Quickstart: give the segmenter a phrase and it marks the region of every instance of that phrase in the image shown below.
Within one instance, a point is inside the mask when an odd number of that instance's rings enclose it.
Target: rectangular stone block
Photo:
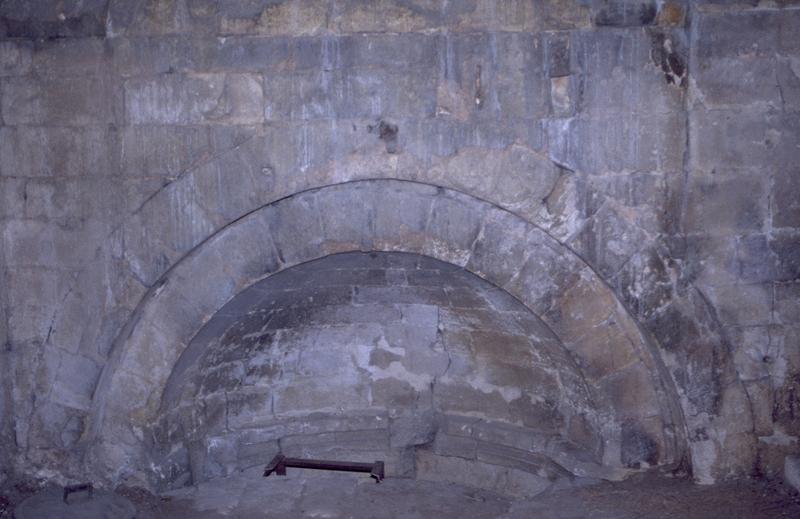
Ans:
[[[547,68],[549,77],[553,78],[566,76],[570,74],[570,34],[567,32],[551,33],[546,38],[546,42]]]
[[[763,173],[765,166],[783,166],[793,168],[796,164],[796,153],[794,145],[800,138],[800,119],[788,115],[767,113],[759,109],[711,110],[694,109],[690,113],[690,145],[692,152],[692,165],[708,173],[714,170],[718,173],[726,173],[733,170],[752,169]]]
[[[374,456],[374,453],[389,450],[389,438],[388,429],[341,431],[308,435],[287,436],[281,439],[281,446],[285,455],[292,456],[316,457],[326,459],[332,454],[344,452],[363,455],[367,457]]]
[[[197,126],[126,126],[121,131],[121,172],[127,177],[144,177],[175,178],[183,172],[194,169],[212,160],[217,155],[230,151],[256,135],[257,128],[242,126],[220,126],[201,125]]]
[[[112,86],[107,78],[93,76],[49,78],[16,77],[7,78],[1,83],[2,109],[3,120],[8,125],[58,125],[73,126],[110,124],[114,122]]]
[[[120,74],[125,77],[138,76],[150,76],[167,73],[212,70],[216,72],[248,72],[283,71],[295,67],[290,51],[290,40],[283,38],[259,38],[232,36],[223,38],[214,37],[166,35],[158,37],[136,37],[116,38],[111,42],[114,52],[114,60]]]
[[[19,126],[21,127],[0,127],[0,175],[20,177],[55,177],[92,175],[97,176],[113,175],[116,171],[115,160],[117,145],[117,130],[113,127],[94,127],[72,128]]]
[[[545,490],[552,483],[547,479],[521,470],[453,457],[440,456],[419,448],[416,452],[417,479],[433,481],[443,481],[486,489],[512,496],[534,496]]]
[[[796,324],[796,316],[800,315],[800,282],[795,281],[790,283],[783,283],[775,284],[774,290],[775,306],[775,314],[780,323],[787,325],[791,325]],[[800,354],[800,349],[797,353]]]
[[[766,188],[767,178],[759,178],[745,173],[728,176],[695,174],[690,178],[688,190],[688,201],[684,224],[687,232],[722,234],[744,231],[760,231],[764,229],[768,204]]]
[[[458,457],[468,459],[475,459],[477,455],[477,440],[472,438],[468,438],[446,434],[438,432],[433,443],[433,452],[438,455],[443,456],[447,456]]]
[[[658,8],[656,0],[604,0],[599,2],[594,2],[594,20],[596,25],[600,26],[623,27],[634,27],[652,25],[655,21]]]
[[[64,351],[59,351],[61,359],[51,395],[55,402],[78,409],[88,410],[91,406],[93,392],[102,368],[94,361],[84,356],[70,354]]]
[[[800,279],[800,245],[800,232],[793,230],[782,230],[784,231],[773,232],[769,240],[769,246],[777,260],[775,272],[775,280],[782,281],[795,281]]]
[[[33,2],[22,0],[14,0],[0,4],[0,37],[11,38],[40,39],[73,38],[102,37],[106,35],[106,13],[108,0],[90,0],[66,4],[56,0],[44,0]]]
[[[782,228],[800,228],[800,195],[800,170],[793,168],[777,168],[774,172],[771,193],[772,202],[771,206],[772,212],[772,223],[773,227]]]
[[[129,79],[124,84],[126,112],[126,120],[132,124],[256,124],[263,121],[263,92],[261,76],[254,74],[236,74],[204,73],[200,74],[174,75],[169,74],[150,79]]]
[[[761,56],[774,54],[780,47],[781,36],[780,21],[786,14],[776,11],[759,11],[743,12],[701,14],[698,19],[696,32],[698,39],[696,43],[697,55],[700,65],[719,58],[747,55]]]
[[[752,106],[762,109],[781,109],[784,101],[777,77],[778,64],[774,59],[764,58],[720,58],[709,62],[695,71],[694,78],[695,94],[701,99],[703,106],[710,109],[743,106]]]
[[[354,71],[322,70],[306,73],[268,75],[265,79],[264,89],[265,103],[265,119],[270,120],[309,120],[331,118],[347,119],[358,118],[376,119],[381,118],[399,118],[429,117],[435,114],[436,93],[435,78],[434,74],[410,75],[402,71],[366,68]]]
[[[610,172],[653,171],[681,171],[686,137],[685,120],[679,111],[668,114],[643,116],[631,115],[584,118],[557,119],[549,121],[547,130],[550,147],[550,157],[558,164],[572,170],[595,174]]]
[[[75,226],[73,222],[68,222],[63,225],[53,222],[45,222],[37,220],[13,220],[6,223],[3,229],[3,236],[7,265],[24,267],[39,266],[50,266],[60,268],[75,266],[83,268],[94,253],[94,247],[79,248],[75,243],[100,242],[107,231],[106,227],[96,222],[88,222],[82,227]]]
[[[18,41],[13,40],[0,42],[0,77],[13,76],[21,76],[28,73],[31,66],[33,50],[33,42],[24,40]]]
[[[41,41],[37,42],[32,59],[32,69],[38,76],[55,78],[72,77],[80,77],[88,75],[94,75],[101,76],[110,72],[111,58],[111,49],[103,39],[87,38],[89,39],[62,39]]]
[[[68,272],[54,270],[28,266],[22,266],[15,268],[8,268],[8,282],[4,287],[8,305],[8,333],[16,341],[40,341],[47,336],[54,314],[58,313],[63,296],[68,293],[71,285],[70,276]]]

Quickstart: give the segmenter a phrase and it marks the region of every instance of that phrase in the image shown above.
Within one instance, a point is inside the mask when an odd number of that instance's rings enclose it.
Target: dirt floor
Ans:
[[[712,486],[697,486],[688,481],[655,474],[642,474],[620,483],[606,483],[551,492],[531,500],[515,500],[501,495],[451,484],[389,478],[379,485],[369,479],[346,475],[310,475],[310,471],[265,479],[255,470],[159,496],[137,489],[123,489],[119,491],[137,506],[137,519],[190,518],[194,519],[315,517],[320,518],[473,518],[524,519],[674,518],[730,519],[741,518],[800,518],[800,497],[777,482],[744,480]],[[0,495],[0,518],[10,518],[13,506],[36,489],[32,486],[23,486]]]

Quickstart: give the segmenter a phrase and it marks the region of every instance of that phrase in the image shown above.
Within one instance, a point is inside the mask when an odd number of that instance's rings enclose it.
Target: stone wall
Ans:
[[[536,472],[551,472],[552,479],[576,477],[564,467],[585,469],[579,475],[614,476],[613,471],[602,469],[604,444],[600,425],[608,411],[599,410],[596,396],[551,330],[518,301],[505,292],[452,265],[414,254],[339,254],[294,267],[251,286],[218,311],[187,347],[165,390],[159,429],[165,431],[153,460],[173,485],[200,481],[254,465],[264,465],[279,451],[287,455],[364,460],[386,459],[389,475],[415,475],[415,447],[425,447],[437,455],[503,467],[495,480],[510,472],[526,473],[534,494],[552,483]],[[627,451],[628,464],[656,463],[660,453]],[[488,485],[476,480],[474,486]]]
[[[798,287],[796,125],[800,12],[790,2],[481,0],[214,2],[198,0],[104,0],[70,3],[9,1],[0,5],[0,183],[4,285],[2,304],[8,324],[1,361],[9,363],[0,409],[13,409],[13,425],[5,420],[0,439],[18,474],[63,478],[80,477],[97,422],[95,390],[102,372],[116,369],[121,343],[174,267],[246,214],[300,191],[366,178],[404,179],[449,188],[495,204],[541,230],[587,264],[641,326],[642,342],[654,346],[653,385],[679,403],[678,410],[658,412],[681,425],[665,434],[688,440],[687,461],[700,481],[779,469],[784,453],[797,450],[798,332],[796,325]],[[324,216],[363,225],[343,203]]]
[[[675,256],[687,264],[686,275],[710,303],[753,410],[753,434],[757,437],[755,473],[775,474],[787,452],[796,452],[800,430],[797,411],[800,367],[800,344],[797,326],[800,267],[800,172],[798,168],[800,129],[798,114],[800,107],[800,11],[720,9],[712,4],[699,8],[692,23],[691,92],[688,107],[690,137],[683,219]]]

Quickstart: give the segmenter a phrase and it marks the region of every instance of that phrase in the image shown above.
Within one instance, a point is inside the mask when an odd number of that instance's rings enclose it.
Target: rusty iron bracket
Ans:
[[[63,502],[68,504],[68,497],[70,494],[79,492],[83,491],[87,491],[89,498],[93,498],[93,484],[89,482],[90,483],[83,483],[65,486],[64,485],[63,492]]]
[[[379,483],[384,479],[384,462],[378,461],[371,463],[349,462],[340,461],[320,460],[296,458],[288,458],[281,454],[277,454],[265,468],[263,476],[267,477],[274,473],[278,475],[286,475],[286,467],[323,470],[367,473]]]

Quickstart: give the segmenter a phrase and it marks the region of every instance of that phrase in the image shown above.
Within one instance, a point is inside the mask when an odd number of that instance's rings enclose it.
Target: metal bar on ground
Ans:
[[[379,483],[385,478],[384,469],[384,462],[378,461],[371,463],[340,461],[293,458],[286,457],[281,454],[277,454],[265,468],[263,476],[267,477],[274,473],[278,475],[286,475],[286,467],[320,470],[324,470],[367,473]]]

